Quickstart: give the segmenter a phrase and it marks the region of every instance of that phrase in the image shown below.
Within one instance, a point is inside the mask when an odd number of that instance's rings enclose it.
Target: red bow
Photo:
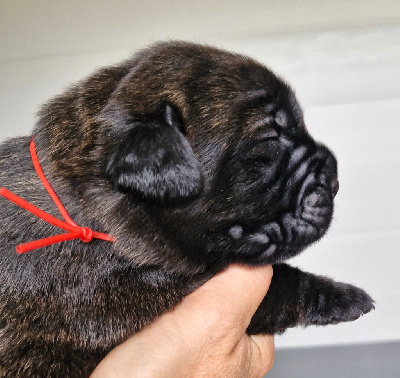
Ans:
[[[107,234],[97,232],[90,229],[90,228],[78,226],[71,218],[47,180],[40,165],[36,152],[33,137],[30,143],[30,151],[33,164],[37,174],[51,197],[58,208],[65,221],[65,222],[47,213],[21,198],[3,187],[0,190],[0,195],[11,201],[49,223],[53,225],[68,231],[69,232],[30,242],[16,246],[16,252],[20,254],[59,242],[75,239],[80,239],[81,241],[86,243],[91,241],[95,238],[107,241],[114,241],[114,237]]]

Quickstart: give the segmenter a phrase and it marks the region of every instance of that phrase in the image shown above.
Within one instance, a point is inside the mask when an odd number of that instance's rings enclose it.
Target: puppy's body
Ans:
[[[268,294],[249,326],[248,333],[279,333],[295,325],[326,324],[355,319],[372,308],[372,300],[362,290],[302,272],[280,262],[298,253],[325,233],[331,220],[337,183],[336,161],[328,149],[314,141],[305,129],[300,108],[290,88],[264,67],[247,58],[203,46],[181,43],[165,43],[146,50],[118,66],[103,69],[55,99],[43,108],[33,134],[39,159],[46,176],[76,224],[115,236],[115,242],[95,240],[87,244],[77,240],[56,244],[22,255],[15,255],[16,244],[57,234],[59,230],[5,200],[0,201],[1,232],[0,343],[0,376],[87,376],[108,351],[180,301],[185,296],[229,264],[237,262],[253,265],[274,263],[274,277]],[[47,212],[57,216],[58,212],[33,169],[29,152],[30,136],[4,142],[0,148],[0,184]]]

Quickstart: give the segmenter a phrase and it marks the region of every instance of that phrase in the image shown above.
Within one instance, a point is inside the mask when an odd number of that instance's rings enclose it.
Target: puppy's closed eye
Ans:
[[[279,136],[279,132],[273,127],[273,124],[274,120],[272,116],[265,116],[250,126],[249,131],[252,136],[256,139],[258,140],[265,139],[276,138]]]

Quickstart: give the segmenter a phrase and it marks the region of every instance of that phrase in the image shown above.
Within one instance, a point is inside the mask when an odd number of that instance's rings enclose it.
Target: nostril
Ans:
[[[333,196],[334,198],[338,192],[339,188],[339,181],[337,179],[333,179],[331,183],[331,188]]]

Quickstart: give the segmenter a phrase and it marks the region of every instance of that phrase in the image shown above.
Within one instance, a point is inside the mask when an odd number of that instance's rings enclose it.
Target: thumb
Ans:
[[[186,318],[190,319],[201,326],[207,324],[212,327],[215,326],[220,327],[222,318],[226,328],[236,329],[240,332],[246,329],[250,322],[252,317],[266,294],[272,279],[273,271],[271,265],[259,267],[252,267],[236,265],[232,265],[222,272],[212,278],[199,288],[184,299],[174,310],[175,316],[182,314]],[[217,324],[213,324],[212,318],[215,318]]]

